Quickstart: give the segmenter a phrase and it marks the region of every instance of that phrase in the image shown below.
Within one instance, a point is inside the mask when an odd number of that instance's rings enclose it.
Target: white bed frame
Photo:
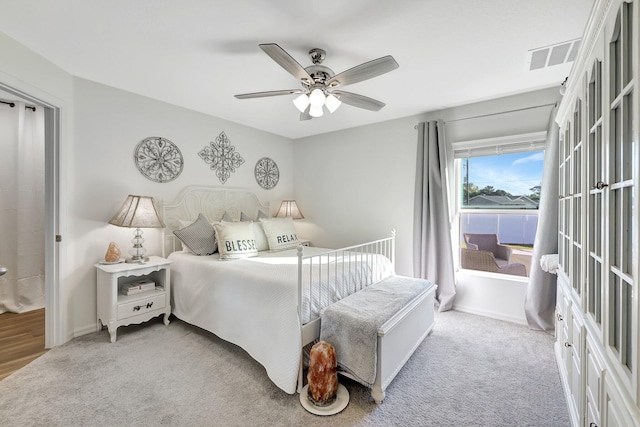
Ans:
[[[310,287],[312,283],[321,285],[331,277],[341,276],[340,283],[347,285],[340,290],[344,296],[354,293],[389,276],[390,274],[376,271],[358,275],[368,280],[353,281],[347,278],[347,273],[359,268],[364,268],[369,264],[365,262],[368,257],[383,255],[391,260],[393,272],[395,270],[395,230],[390,237],[366,243],[308,256],[304,254],[304,246],[298,246],[298,315],[301,326],[303,347],[320,337],[320,318],[316,317],[307,322],[303,322],[302,312],[303,302],[303,289]],[[172,252],[182,249],[180,241],[174,236],[173,231],[182,228],[180,221],[194,221],[201,212],[210,221],[220,220],[226,211],[235,220],[239,219],[242,212],[251,217],[256,218],[259,210],[269,215],[269,205],[261,203],[255,194],[249,190],[206,186],[188,186],[179,193],[174,202],[168,204],[162,203],[162,215],[166,225],[163,238],[163,257],[167,256]],[[345,269],[327,267],[327,260],[342,258],[348,251],[350,255],[357,253],[359,258]],[[301,360],[298,381],[298,393],[302,390],[304,382],[303,373],[303,365]],[[303,263],[309,263],[311,267],[303,276]],[[329,303],[329,298],[321,295],[318,302],[323,303],[324,299]],[[318,268],[325,260],[325,268]]]
[[[182,249],[181,243],[172,232],[183,227],[180,221],[194,221],[201,212],[210,222],[219,221],[226,211],[234,220],[239,220],[242,212],[249,216],[256,218],[260,210],[269,216],[270,212],[269,204],[262,204],[255,194],[245,189],[208,186],[186,186],[171,203],[161,203],[162,216],[166,226],[163,236],[163,257],[167,257],[171,253]]]

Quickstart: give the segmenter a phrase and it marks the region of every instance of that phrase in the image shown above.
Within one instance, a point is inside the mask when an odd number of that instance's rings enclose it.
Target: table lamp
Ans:
[[[133,256],[125,261],[128,263],[132,263],[136,262],[141,263],[147,262],[149,258],[145,256],[146,250],[142,245],[144,241],[142,228],[164,228],[165,226],[157,211],[153,197],[133,195],[129,195],[117,213],[109,221],[110,224],[122,227],[135,228],[134,237],[131,241],[133,246],[128,253]]]

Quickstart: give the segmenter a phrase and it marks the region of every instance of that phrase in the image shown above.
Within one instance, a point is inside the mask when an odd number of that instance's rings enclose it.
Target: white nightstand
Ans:
[[[116,341],[116,331],[118,327],[145,322],[164,313],[164,324],[168,326],[171,312],[170,299],[170,261],[157,256],[152,256],[149,261],[143,264],[133,263],[105,264],[99,263],[95,264],[97,271],[97,330],[100,331],[105,324],[108,328],[111,343]],[[131,295],[125,295],[121,293],[122,286],[142,279],[149,279],[156,283],[156,289]]]

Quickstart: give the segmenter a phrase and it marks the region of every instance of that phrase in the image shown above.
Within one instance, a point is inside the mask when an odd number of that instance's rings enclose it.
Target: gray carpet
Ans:
[[[552,348],[553,336],[517,325],[454,311],[436,314],[436,326],[389,387],[384,404],[376,405],[371,399],[368,390],[356,383],[340,378],[351,395],[347,408],[337,415],[321,417],[307,413],[300,404],[298,395],[285,394],[269,381],[263,368],[239,348],[174,318],[167,328],[158,318],[146,324],[120,328],[116,343],[111,344],[106,330],[81,337],[51,351],[0,382],[0,423],[5,426],[316,426],[570,426],[565,400]]]

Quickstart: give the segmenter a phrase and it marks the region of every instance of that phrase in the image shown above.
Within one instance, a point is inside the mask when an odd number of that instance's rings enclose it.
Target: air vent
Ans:
[[[577,39],[565,42],[564,42],[527,51],[526,69],[531,71],[575,61],[580,44],[581,39]]]

